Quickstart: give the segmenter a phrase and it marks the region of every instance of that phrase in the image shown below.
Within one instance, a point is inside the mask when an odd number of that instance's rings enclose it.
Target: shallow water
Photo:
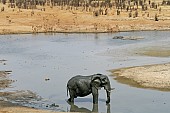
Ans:
[[[33,35],[29,34],[15,35],[0,35],[0,59],[3,59],[7,60],[6,65],[0,65],[0,70],[12,70],[11,78],[18,81],[12,84],[12,88],[5,89],[5,91],[22,90],[31,90],[43,98],[42,100],[25,104],[23,105],[44,109],[50,109],[58,111],[82,111],[78,108],[85,108],[86,112],[93,110],[98,108],[92,105],[92,95],[82,98],[75,99],[75,106],[71,106],[65,101],[68,99],[66,89],[67,82],[71,77],[79,74],[84,75],[88,75],[96,73],[111,74],[107,70],[132,66],[136,66],[150,64],[154,64],[170,62],[170,57],[159,57],[142,54],[138,54],[139,50],[142,48],[154,47],[169,48],[170,38],[170,31],[146,31],[144,32],[124,32],[113,34],[43,34]],[[170,112],[170,99],[169,92],[165,92],[147,89],[136,88],[116,82],[112,77],[109,77],[111,82],[112,87],[116,88],[111,95],[111,105],[107,107],[105,103],[106,97],[104,89],[100,90],[98,110],[99,112],[122,113],[142,113],[147,112],[151,113]],[[143,37],[145,39],[137,40],[125,40],[113,39],[111,38],[118,35]],[[54,103],[60,106],[58,107],[48,107]],[[46,78],[50,80],[45,81]]]

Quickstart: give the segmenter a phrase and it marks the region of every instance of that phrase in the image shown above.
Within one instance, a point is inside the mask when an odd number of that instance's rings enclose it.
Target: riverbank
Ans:
[[[35,94],[30,91],[22,91],[6,92],[2,92],[0,91],[0,113],[26,113],[24,112],[29,113],[51,113],[51,112],[55,113],[54,111],[44,110],[40,110],[32,108],[26,107],[21,106],[17,104],[11,103],[10,100],[20,100],[29,101],[29,99],[33,99],[37,98],[36,94]],[[0,90],[3,90],[3,89],[11,87],[11,83],[15,82],[15,81],[10,79],[9,74],[12,72],[10,71],[0,71]],[[5,61],[7,60],[0,60],[0,65],[5,65]]]
[[[2,105],[6,104],[6,106],[1,108],[0,111],[0,113],[55,113],[57,112],[52,111],[44,110],[40,110],[31,108],[18,106],[13,105],[9,105],[11,106],[8,105],[12,103],[0,102],[1,106]],[[62,112],[58,112],[57,113],[61,113]]]
[[[121,83],[130,85],[130,86],[142,88],[146,88],[155,89],[163,91],[170,91],[170,63],[165,63],[167,64],[159,64],[151,65],[141,66],[125,68],[118,69],[112,70],[111,71],[115,77],[114,79]]]
[[[41,110],[27,107],[23,107],[17,104],[14,104],[8,101],[11,99],[16,100],[14,99],[22,98],[24,100],[25,97],[30,97],[35,98],[33,93],[26,91],[19,91],[17,92],[0,92],[0,113],[56,113],[53,111],[45,110]],[[10,85],[13,81],[9,79],[8,74],[8,73],[4,71],[0,71],[0,89],[2,89],[10,87]],[[56,112],[59,113],[61,112]]]
[[[161,10],[157,9],[153,9],[151,8],[145,11],[142,11],[140,7],[138,10],[138,16],[136,17],[129,17],[129,13],[125,10],[121,11],[119,16],[118,14],[117,16],[116,10],[115,8],[109,9],[107,15],[101,15],[95,16],[93,11],[90,12],[84,11],[83,12],[81,7],[76,10],[76,9],[71,10],[66,7],[62,7],[62,8],[58,6],[51,8],[47,6],[45,8],[45,11],[39,10],[45,7],[39,6],[38,7],[38,8],[33,10],[29,9],[23,9],[13,8],[9,8],[5,5],[0,4],[0,7],[4,7],[5,10],[2,12],[0,12],[0,34],[10,34],[33,33],[46,33],[51,32],[56,33],[60,32],[65,33],[73,33],[71,32],[80,33],[85,33],[114,32],[125,31],[158,30],[170,30],[170,6],[160,6]],[[155,21],[155,15],[159,16],[158,17],[158,21]],[[132,15],[134,15],[136,11],[132,11]],[[97,7],[96,9],[92,9],[94,10],[98,10]]]

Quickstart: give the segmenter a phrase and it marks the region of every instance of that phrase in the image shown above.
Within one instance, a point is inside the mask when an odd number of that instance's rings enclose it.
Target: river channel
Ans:
[[[30,102],[31,103],[21,103],[22,105],[42,109],[48,109],[56,111],[80,111],[84,110],[86,112],[92,111],[92,109],[98,109],[98,112],[103,113],[166,113],[170,112],[170,93],[151,89],[145,89],[134,87],[124,84],[119,83],[113,79],[109,70],[126,67],[138,66],[152,64],[157,64],[170,62],[170,53],[168,53],[170,49],[170,31],[141,31],[139,32],[102,33],[96,34],[66,34],[62,33],[50,34],[29,34],[7,35],[0,35],[0,59],[6,59],[6,65],[0,65],[0,70],[11,70],[12,72],[10,78],[17,81],[13,82],[11,88],[4,89],[4,91],[29,90],[39,95],[42,99]],[[92,101],[92,95],[85,97],[76,99],[74,105],[70,105],[66,102],[68,101],[66,85],[68,80],[75,75],[89,75],[99,73],[108,75],[111,82],[111,86],[116,89],[111,92],[111,101],[110,105],[106,105],[106,95],[104,89],[99,91],[99,102],[98,106],[93,106]],[[129,40],[113,39],[114,36],[141,37],[139,40]],[[155,55],[147,54],[157,50],[162,51],[167,51],[165,55]],[[50,107],[47,105],[54,105],[54,102],[56,106]]]

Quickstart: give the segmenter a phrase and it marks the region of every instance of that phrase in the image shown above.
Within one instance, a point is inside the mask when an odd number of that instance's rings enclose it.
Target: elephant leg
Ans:
[[[98,89],[94,87],[92,87],[92,91],[93,99],[93,104],[98,104]]]
[[[110,104],[107,104],[107,113],[111,113],[110,108]]]
[[[98,113],[98,104],[93,104],[93,107],[92,112]]]
[[[70,98],[67,100],[70,102],[74,102],[75,95],[75,91],[70,89],[69,90]]]

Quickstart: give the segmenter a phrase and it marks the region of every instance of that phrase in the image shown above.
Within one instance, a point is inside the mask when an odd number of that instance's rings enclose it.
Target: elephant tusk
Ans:
[[[112,93],[110,92],[116,88],[110,88],[110,90],[105,90],[108,91],[110,93]]]
[[[109,90],[107,90],[109,93],[116,88],[112,88]]]
[[[114,90],[116,88],[111,88],[111,90]]]

